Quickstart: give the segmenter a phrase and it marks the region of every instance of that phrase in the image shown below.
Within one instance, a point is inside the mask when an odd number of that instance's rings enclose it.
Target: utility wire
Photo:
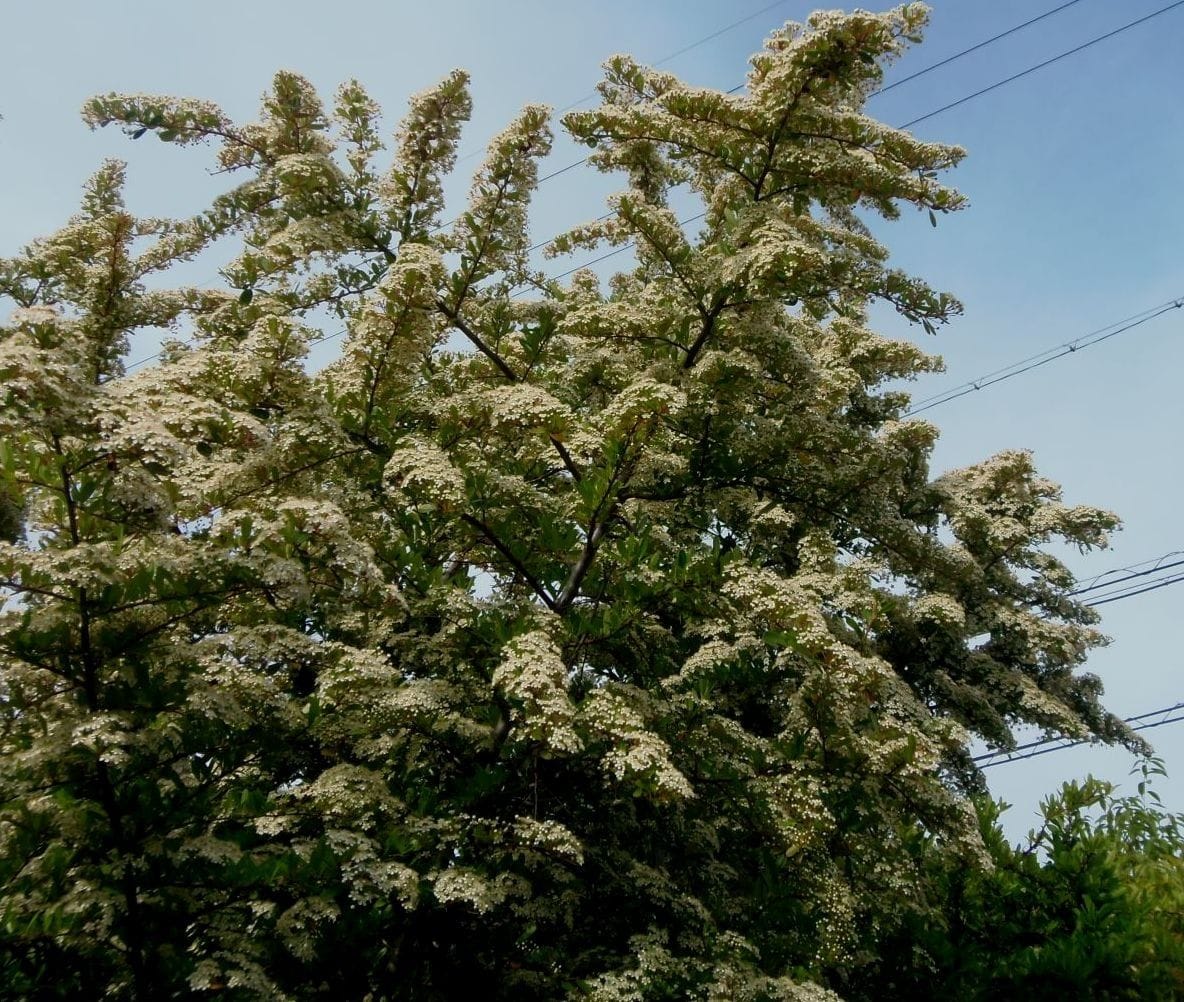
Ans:
[[[1138,574],[1133,574],[1114,583],[1104,586],[1107,590],[1098,595],[1093,596],[1087,604],[1092,607],[1114,601],[1121,598],[1136,594],[1140,594],[1150,586],[1154,586],[1151,590],[1168,584],[1175,583],[1184,572],[1180,571],[1170,574],[1164,574],[1149,581],[1142,579],[1142,575],[1154,573],[1147,570]],[[1178,567],[1183,561],[1168,565],[1172,567]],[[1131,581],[1138,581],[1138,584],[1132,584]]]
[[[784,4],[788,0],[777,0],[708,34],[652,63],[653,68],[664,65],[693,50],[725,34],[730,31],[763,15]],[[560,115],[575,108],[584,103],[597,97],[597,91],[593,90],[555,112]],[[467,161],[483,153],[485,149],[476,149],[458,158],[458,163]]]
[[[1143,22],[1184,4],[1184,0],[1178,2],[1089,41],[1081,46],[1052,58],[945,106],[897,127],[903,129],[936,116],[950,109],[996,89],[1131,28]],[[941,61],[885,86],[878,88],[869,98],[893,89],[995,43],[1067,8],[1081,0],[1070,1],[955,53]],[[586,157],[555,170],[539,178],[539,185],[589,162]],[[725,92],[734,95],[744,88],[745,84],[741,83]]]
[[[1095,345],[1129,331],[1174,310],[1184,307],[1184,296],[1143,311],[1116,323],[1085,334],[1074,340],[1058,345],[962,384],[949,390],[920,400],[904,413],[902,417],[911,417],[933,408],[1043,366],[1057,359]]]
[[[973,761],[979,764],[980,770],[1013,762],[1020,761],[1090,743],[1094,740],[1089,738],[1067,740],[1056,738],[1047,738],[1019,746],[1011,752],[1001,751],[986,753],[973,757]],[[1136,732],[1155,728],[1184,720],[1184,703],[1177,704],[1123,719],[1125,723],[1134,724],[1129,729]],[[1156,716],[1162,716],[1160,720],[1149,720]],[[1022,754],[1014,753],[1023,750]]]
[[[897,129],[905,129],[982,96],[1021,78],[1115,36],[1184,5],[1184,0],[1178,1],[1094,38],[1082,44],[1048,59],[966,96],[898,126]],[[1072,3],[1066,3],[1039,16],[1005,31],[993,37],[952,55],[942,62],[917,73],[914,77],[922,75],[930,70],[949,63],[1025,27],[1068,7]],[[569,164],[539,179],[539,184],[588,162],[586,157],[579,161]],[[627,249],[630,245],[624,245],[615,251],[587,263],[592,264]],[[1174,308],[1184,305],[1184,300],[1173,302],[1170,306]],[[743,87],[743,83],[731,89],[728,93],[734,93]],[[1113,336],[1122,331],[1116,331],[1106,336]],[[1068,351],[1074,351],[1078,348],[1068,348]],[[891,86],[906,82],[902,80]],[[563,274],[571,274],[571,270]]]
[[[963,57],[988,46],[1075,5],[1081,0],[1071,0],[1056,7],[958,52],[929,66],[905,76],[879,88],[873,96],[889,91],[945,66]]]
[[[1000,749],[975,756],[973,761],[982,761],[993,758],[1006,756],[1043,746],[1068,740],[1077,740],[1058,737],[1042,737],[1017,746],[1009,750]],[[1152,717],[1173,713],[1184,709],[1184,701],[1171,706],[1150,711],[1124,718],[1122,722],[1130,724],[1145,721]]]
[[[787,0],[778,0],[744,17],[737,20],[657,61],[651,65],[656,67],[668,63],[702,45],[717,38],[739,26],[755,19],[782,5]],[[594,91],[562,110],[568,110],[573,107],[597,96],[598,92]]]
[[[778,0],[778,2],[770,4],[743,18],[737,20],[683,48],[653,63],[653,67],[661,66],[741,25],[762,15],[781,5],[786,0]],[[579,160],[557,169],[539,178],[537,184],[541,184],[560,176],[587,163],[589,158],[585,157]],[[558,110],[557,114],[561,115],[596,97],[598,92],[594,91]],[[480,154],[483,150],[476,150],[459,159],[466,160]],[[743,84],[731,89],[726,93],[734,93],[743,87]]]
[[[1079,45],[952,102],[906,123],[899,128],[908,128],[941,114],[1069,57],[1184,5],[1184,0],[1177,1],[1101,35],[1095,37]]]
[[[1092,582],[1067,594],[1075,596],[1085,594],[1098,589],[1110,589],[1153,574],[1184,566],[1184,559],[1170,559],[1181,556],[1183,551],[1172,551],[1158,558],[1123,568],[1116,568],[1086,580]],[[1067,739],[1055,736],[1037,739],[1008,750],[998,750],[974,756],[972,760],[984,768],[1021,760],[1089,743],[1092,739]],[[1131,731],[1144,730],[1184,720],[1184,701],[1173,705],[1124,718],[1124,723],[1132,724]],[[1091,608],[1156,590],[1184,580],[1184,571],[1165,575],[1150,583],[1121,590],[1115,594],[1108,594],[1087,603]],[[1112,574],[1124,574],[1113,581],[1101,581]],[[1154,717],[1166,718],[1151,722]]]
[[[1153,562],[1156,566],[1146,570],[1129,569],[1129,573],[1117,579],[1067,592],[1067,596],[1082,596],[1100,590],[1101,594],[1091,595],[1085,605],[1092,608],[1159,589],[1184,580],[1184,570],[1179,570],[1184,564],[1184,559],[1168,560],[1175,553],[1169,553]],[[1146,580],[1151,575],[1160,575]]]
[[[1087,604],[1091,607],[1096,607],[1116,601],[1161,589],[1184,580],[1184,571],[1144,585],[1138,588],[1129,590],[1113,595],[1097,599]]]
[[[1046,737],[1022,744],[1013,749],[988,752],[974,757],[973,762],[982,763],[981,768],[1017,761],[1088,743],[1092,739],[1066,739],[1058,737]],[[1068,594],[1079,595],[1101,588],[1106,589],[1152,574],[1183,566],[1184,559],[1174,560],[1168,559],[1180,555],[1182,551],[1172,551],[1154,560],[1106,572],[1090,580],[1097,582],[1110,574],[1128,572],[1124,576],[1108,582],[1090,584]],[[1184,702],[1124,718],[1125,723],[1134,725],[1131,730],[1138,731],[1184,720]],[[1139,587],[1123,590],[1119,593],[1096,599],[1086,604],[1092,607],[1146,593],[1184,580],[1184,572],[1178,572]],[[1150,721],[1152,717],[1165,717],[1166,719]],[[1150,564],[1155,565],[1145,570],[1137,570]],[[1170,713],[1178,716],[1167,717]]]
[[[1080,582],[1077,588],[1068,594],[1075,596],[1085,594],[1099,589],[1103,589],[1175,567],[1184,565],[1184,551],[1176,550],[1164,554],[1160,557],[1123,567],[1111,569]],[[1110,580],[1111,575],[1121,575]]]
[[[1074,48],[1049,59],[951,103],[912,120],[897,127],[902,129],[934,117],[951,109],[966,103],[1018,79],[1117,35],[1136,26],[1184,5],[1184,0],[1178,1],[1095,38]],[[938,64],[920,71],[912,76],[919,76],[941,66],[947,65],[959,58],[979,50],[993,42],[1008,36],[1071,5],[1067,2],[1040,15],[952,55]],[[553,277],[558,278],[565,277],[579,270],[628,250],[633,244],[626,244],[594,259]],[[537,183],[540,184],[586,163],[587,157],[579,161],[567,165],[539,178]],[[127,370],[135,369],[159,357],[161,353],[157,352],[128,364]],[[345,334],[344,329],[311,340],[310,344],[317,344]],[[529,249],[535,250],[551,241],[547,240],[533,246]],[[727,93],[735,93],[745,85],[741,84],[733,88]],[[919,408],[909,412],[905,416],[920,412]],[[901,80],[889,86],[896,86],[907,81]],[[766,11],[762,10],[750,15],[754,17]],[[1184,301],[1177,301],[1173,306],[1184,305]],[[728,29],[721,29],[716,35]],[[441,228],[449,224],[442,224]],[[974,392],[972,389],[965,392]],[[889,88],[885,87],[881,91]]]

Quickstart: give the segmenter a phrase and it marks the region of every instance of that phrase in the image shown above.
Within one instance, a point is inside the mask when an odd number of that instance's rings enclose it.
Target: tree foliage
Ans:
[[[972,735],[1006,747],[1016,726],[1134,741],[1098,704],[1098,680],[1077,670],[1100,637],[1048,543],[1102,546],[1113,515],[1067,504],[1019,450],[931,479],[933,424],[905,419],[900,381],[935,369],[933,357],[868,328],[868,307],[883,302],[930,331],[959,310],[956,300],[891,267],[864,218],[960,209],[964,200],[938,178],[963,152],[883,125],[862,110],[887,61],[919,36],[925,9],[909,3],[887,14],[821,14],[772,34],[739,95],[697,88],[618,56],[607,62],[599,107],[563,119],[595,168],[626,178],[607,215],[551,241],[552,254],[629,244],[637,263],[604,283],[588,270],[550,280],[532,262],[527,210],[551,136],[547,109],[529,105],[491,144],[459,217],[445,221],[443,190],[471,104],[463,72],[414,97],[387,157],[374,102],[352,81],[327,109],[302,77],[278,73],[255,123],[239,124],[205,101],[110,94],[87,103],[86,121],[181,145],[216,143],[218,168],[237,183],[192,219],[139,218],[124,205],[122,165],[103,165],[67,226],[0,264],[0,291],[14,307],[1,332],[0,626],[0,938],[6,989],[15,996],[450,999],[477,978],[493,999],[804,999],[859,997],[882,943],[937,914],[923,888],[936,870],[976,872],[990,862],[969,797],[981,784],[966,750]],[[237,246],[224,289],[175,287],[174,267],[228,240]],[[126,370],[130,334],[172,330],[158,364]],[[332,314],[344,329],[339,358],[317,373],[304,363]],[[670,207],[689,191],[705,211],[695,232]]]
[[[998,820],[1002,806],[983,799],[976,801],[985,845],[993,865],[987,870],[966,870],[934,855],[927,869],[926,892],[933,897],[935,921],[903,927],[881,945],[881,969],[864,973],[868,997],[919,1000],[933,998],[1062,1000],[1067,999],[1178,999],[1184,991],[1184,816],[1167,813],[1149,784],[1151,774],[1163,771],[1155,760],[1144,761],[1138,796],[1118,797],[1112,785],[1093,780],[1068,784],[1042,804],[1042,824],[1023,845],[1008,844]]]

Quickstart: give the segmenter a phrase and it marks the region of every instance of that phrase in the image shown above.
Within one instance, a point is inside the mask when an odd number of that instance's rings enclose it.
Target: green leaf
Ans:
[[[797,639],[796,634],[790,631],[779,630],[767,631],[763,638],[763,642],[770,647],[780,647],[792,649],[796,649],[797,643]]]

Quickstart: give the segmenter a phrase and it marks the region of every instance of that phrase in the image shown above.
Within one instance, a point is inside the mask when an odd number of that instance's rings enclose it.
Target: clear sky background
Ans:
[[[140,214],[189,214],[227,181],[207,174],[212,151],[181,151],[148,138],[132,143],[117,130],[89,133],[77,113],[86,97],[104,91],[156,92],[212,99],[238,120],[251,118],[275,69],[301,71],[328,97],[340,81],[356,76],[385,109],[390,130],[401,118],[407,97],[459,65],[471,71],[475,106],[453,192],[462,195],[483,143],[527,101],[563,108],[590,94],[605,56],[626,51],[647,62],[659,61],[765,7],[764,11],[663,64],[692,83],[729,89],[744,80],[747,58],[776,24],[808,15],[814,3],[749,0],[600,0],[439,0],[429,2],[358,0],[346,6],[306,0],[108,0],[5,4],[6,51],[0,67],[0,255],[56,228],[76,208],[81,183],[106,156],[129,160],[129,206]],[[964,145],[970,157],[950,179],[970,197],[970,208],[931,227],[922,213],[878,229],[900,265],[963,299],[967,312],[934,340],[883,314],[883,328],[919,340],[946,357],[948,372],[917,384],[915,398],[925,398],[1184,295],[1182,166],[1184,162],[1184,10],[1183,6],[917,125],[919,136]],[[1065,486],[1066,500],[1114,509],[1126,523],[1110,551],[1068,558],[1081,579],[1184,549],[1180,432],[1184,425],[1184,309],[1089,348],[926,412],[944,431],[932,465],[935,474],[1009,448],[1031,448],[1042,471]],[[909,121],[1168,5],[1169,0],[1080,0],[1037,24],[874,99],[869,110],[894,125]],[[1106,605],[1103,627],[1114,641],[1088,664],[1105,681],[1108,707],[1125,717],[1184,701],[1184,660],[1177,631],[1184,611],[1183,583]],[[986,774],[994,793],[1015,805],[1006,821],[1016,837],[1031,826],[1038,801],[1066,779],[1092,774],[1124,784],[1134,760],[1125,751],[1086,746],[993,767]],[[1063,0],[935,0],[928,39],[889,71],[889,83],[1060,5]],[[532,230],[539,240],[601,212],[611,182],[578,168],[543,184]],[[1171,808],[1184,811],[1184,722],[1147,731],[1170,774],[1157,788]],[[217,283],[217,259],[194,262],[183,281]],[[578,160],[582,153],[560,138],[549,169]],[[146,339],[133,345],[132,358],[152,353],[157,345]]]

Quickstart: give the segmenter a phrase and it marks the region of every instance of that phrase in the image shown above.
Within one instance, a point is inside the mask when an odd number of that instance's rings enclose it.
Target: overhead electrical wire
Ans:
[[[1184,296],[1147,309],[1124,319],[1082,335],[1071,341],[1060,344],[964,383],[916,402],[901,416],[911,417],[938,406],[1043,366],[1057,359],[1090,347],[1134,329],[1169,312],[1184,307]]]
[[[900,125],[896,128],[906,129],[937,116],[1081,52],[1184,5],[1184,0],[1178,1],[1088,40],[1081,44],[1047,59]],[[1073,5],[1080,0],[1070,1],[960,51],[933,65],[878,89],[868,97],[873,97],[904,84],[988,46]],[[587,163],[586,157],[555,170],[539,178],[541,184]],[[742,82],[726,91],[731,95],[738,92],[745,86]]]
[[[1136,571],[1132,568],[1123,576],[1101,583],[1079,588],[1066,593],[1067,597],[1087,596],[1088,600],[1082,604],[1092,608],[1157,590],[1184,581],[1184,559],[1169,560],[1168,558],[1179,555],[1179,550],[1159,558],[1150,569]]]
[[[1184,0],[1177,1],[1123,25],[1001,80],[903,124],[900,128],[909,128],[984,95],[1078,53],[1180,7],[1184,6]]]
[[[778,0],[739,19],[656,61],[651,65],[656,66],[664,65],[714,39],[784,4],[788,0]],[[562,110],[567,110],[585,101],[596,97],[598,92],[594,91]]]
[[[869,96],[874,97],[918,78],[967,56],[1028,27],[1080,2],[1080,0],[1069,0],[1069,1],[970,46],[965,48],[938,62],[880,88]],[[539,185],[586,164],[589,158],[585,157],[542,176],[537,180]],[[625,249],[621,248],[587,263],[596,263]],[[740,83],[729,89],[726,93],[733,94],[743,89],[746,84]],[[547,245],[551,240],[544,240],[528,248],[532,251]],[[913,121],[921,121],[934,116],[944,109],[939,109]],[[1125,30],[1139,22],[1134,22],[1110,33],[1107,37]],[[1064,53],[1040,65],[1046,65],[1072,53]],[[985,93],[1002,85],[1007,81],[994,84],[980,93]],[[1033,72],[1040,67],[1034,67],[1022,72],[1021,76]],[[978,95],[972,95],[962,99],[958,103],[964,103]],[[1159,13],[1166,12],[1168,8],[1147,17],[1152,17]],[[1089,44],[1102,40],[1102,38],[1092,40]],[[898,128],[906,128],[910,122]],[[443,224],[441,228],[450,224]],[[608,218],[603,216],[599,219]]]
[[[1184,5],[1184,0],[1178,1],[1094,38],[1078,46],[944,106],[897,127],[905,128],[959,106],[1045,67]],[[915,77],[952,62],[1058,12],[1073,4],[1066,3],[956,53],[937,64],[916,73]],[[625,252],[633,245],[626,244],[549,279],[562,278],[591,265]],[[538,178],[538,185],[587,162],[585,158]],[[126,368],[130,371],[160,357],[161,351],[130,363]],[[345,328],[311,340],[309,344],[319,344],[345,334]],[[705,215],[701,214],[682,221],[683,226]],[[549,240],[533,246],[531,251],[547,244]],[[743,87],[743,83],[731,89],[731,94]],[[906,82],[902,79],[891,86]]]
[[[1078,583],[1078,587],[1069,593],[1073,597],[1109,587],[1175,567],[1184,565],[1184,550],[1174,550],[1151,560],[1144,561],[1124,567],[1110,569]],[[1118,575],[1111,579],[1111,575]]]
[[[926,67],[898,79],[877,89],[873,96],[887,92],[943,67],[953,62],[1048,18],[1082,1],[1080,0],[1070,0],[1056,7],[1014,26]]]
[[[745,16],[733,21],[685,46],[649,64],[655,67],[664,65],[748,22],[753,20],[785,4],[789,0],[777,0]],[[584,103],[597,97],[597,92],[594,90],[559,109],[555,114],[562,114],[575,108]],[[485,149],[477,149],[459,157],[457,163],[464,162],[483,153]]]
[[[1050,737],[1027,743],[1009,751],[1001,750],[974,756],[972,760],[982,769],[1024,760],[1094,742],[1092,738],[1068,739]],[[1184,720],[1184,702],[1126,718],[1122,722],[1133,725],[1129,729],[1136,732],[1155,728]],[[1157,716],[1162,719],[1150,720]]]
[[[1087,579],[1082,585],[1066,594],[1079,596],[1101,592],[1085,604],[1093,607],[1143,594],[1184,580],[1184,571],[1175,570],[1184,566],[1184,551],[1175,550],[1156,558],[1120,568],[1114,568]],[[1009,750],[1000,749],[974,756],[973,760],[983,768],[1021,760],[1090,743],[1091,739],[1069,739],[1053,736],[1031,741]],[[1184,720],[1184,701],[1170,706],[1124,718],[1122,722],[1133,725],[1131,731],[1144,730]],[[1158,578],[1144,579],[1159,574]]]
[[[1167,552],[1158,558],[1123,568],[1116,568],[1095,576],[1073,590],[1066,593],[1068,597],[1087,597],[1086,606],[1095,607],[1160,589],[1184,580],[1184,550]]]
[[[1124,599],[1158,590],[1184,580],[1184,572],[1178,572],[1152,581],[1137,587],[1114,594],[1098,598],[1088,603],[1089,607],[1096,607]]]
[[[1184,580],[1184,571],[1174,570],[1184,566],[1184,551],[1169,551],[1154,559],[1119,568],[1114,568],[1087,579],[1083,584],[1066,594],[1075,597],[1101,591],[1101,596],[1092,598],[1086,604],[1092,607],[1146,593]],[[1051,736],[1034,740],[1010,749],[1000,749],[974,756],[973,761],[986,768],[1091,743],[1090,738],[1076,739]],[[1123,718],[1123,722],[1132,725],[1131,731],[1144,730],[1184,720],[1184,701],[1170,706]],[[1148,581],[1144,579],[1157,574],[1161,576]]]
[[[1154,560],[1124,568],[1117,568],[1087,580],[1091,582],[1066,593],[1067,597],[1088,598],[1083,604],[1092,608],[1156,590],[1184,580],[1184,551],[1171,551]],[[1105,581],[1112,573],[1120,576]]]
[[[905,129],[991,92],[1061,60],[1067,58],[1184,5],[1184,0],[1177,1],[1099,36],[966,96],[898,126],[899,129]],[[980,49],[989,44],[1072,5],[1066,3],[949,57],[941,63],[914,74],[914,78]],[[625,251],[632,245],[627,244],[555,277],[563,277],[583,268]],[[585,159],[567,165],[539,179],[539,184],[586,163]],[[731,89],[728,93],[734,93],[742,88],[743,83]],[[1184,301],[1174,301],[1171,306],[1184,305]],[[534,245],[532,250],[549,242]],[[702,213],[688,221],[703,217]],[[1112,332],[1109,336],[1122,332]]]

